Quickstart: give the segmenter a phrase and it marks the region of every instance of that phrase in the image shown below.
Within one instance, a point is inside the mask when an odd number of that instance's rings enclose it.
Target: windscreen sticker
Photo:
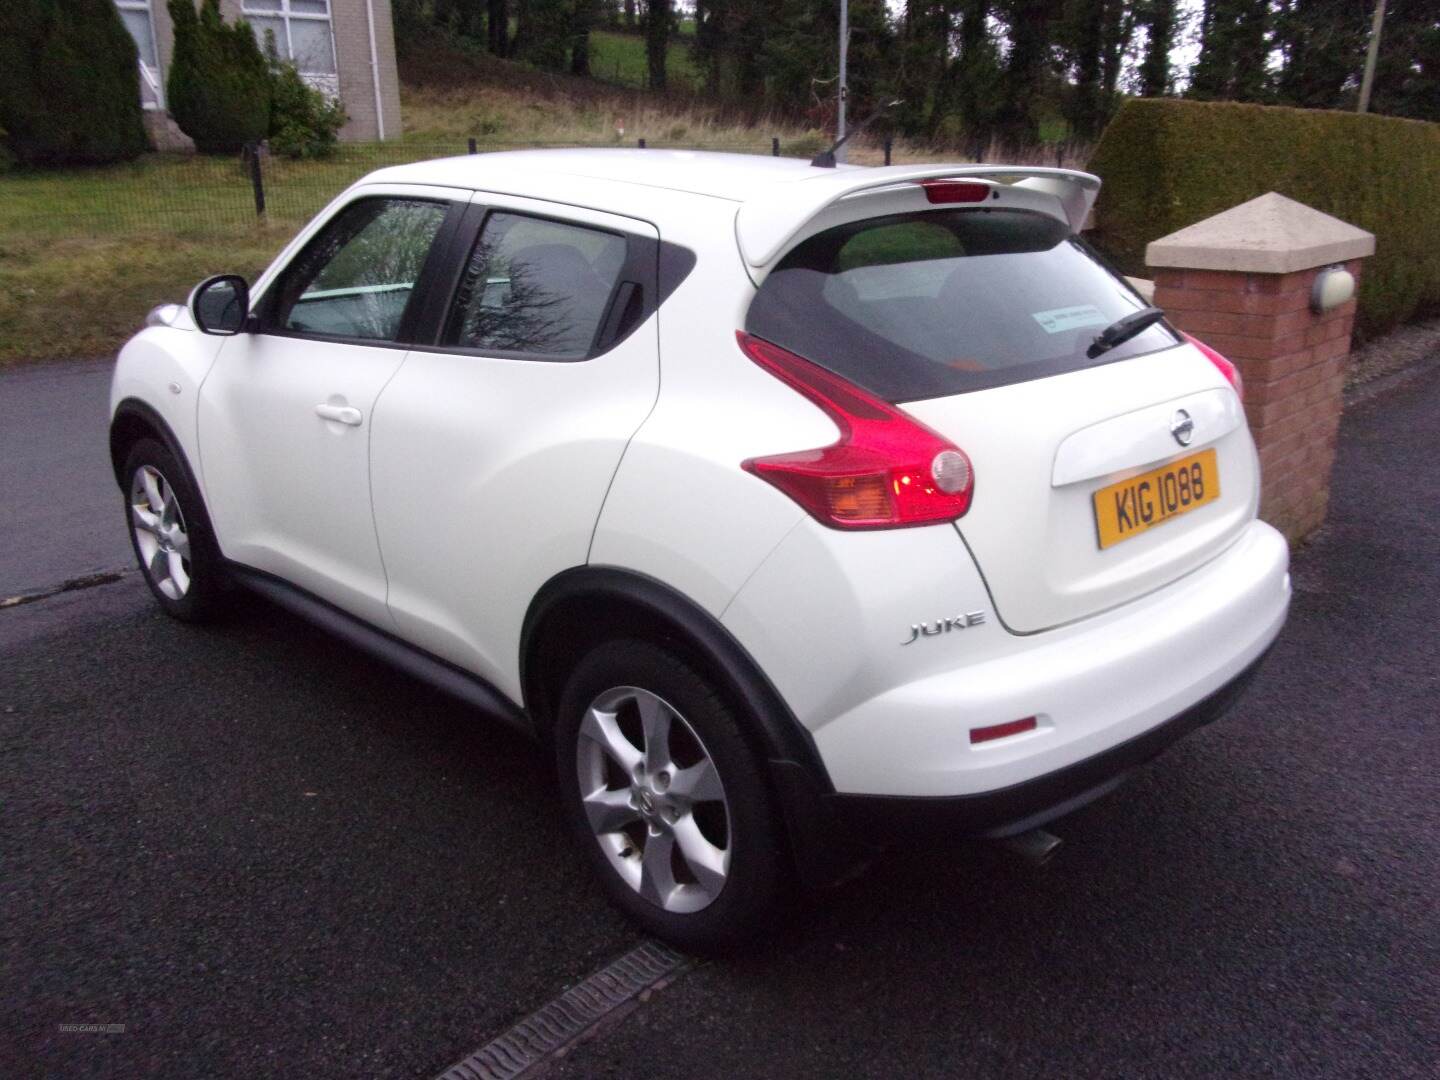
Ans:
[[[1105,327],[1112,321],[1091,304],[1032,313],[1032,317],[1047,333],[1052,334],[1092,326]]]

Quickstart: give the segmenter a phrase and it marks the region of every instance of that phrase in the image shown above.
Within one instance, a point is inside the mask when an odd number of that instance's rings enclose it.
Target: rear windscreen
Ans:
[[[1113,322],[1146,304],[1059,221],[1036,212],[999,209],[958,209],[866,219],[827,230],[800,243],[763,282],[749,310],[745,330],[808,359],[893,402],[944,396],[1047,376],[1138,355],[1179,344],[1171,330],[1158,323],[1094,359],[1086,355],[1096,336]]]

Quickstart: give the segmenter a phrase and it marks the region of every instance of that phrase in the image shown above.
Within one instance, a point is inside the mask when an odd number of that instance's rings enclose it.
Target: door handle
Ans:
[[[354,407],[338,405],[327,403],[321,403],[315,406],[315,413],[323,419],[335,421],[351,426],[359,426],[362,422],[362,413]]]

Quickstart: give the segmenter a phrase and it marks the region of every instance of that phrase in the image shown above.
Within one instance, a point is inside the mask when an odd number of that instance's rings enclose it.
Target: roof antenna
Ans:
[[[827,149],[816,155],[810,162],[811,167],[837,168],[836,152],[854,136],[863,132],[873,122],[889,110],[903,104],[903,99],[894,99],[881,105],[861,124],[849,130]]]

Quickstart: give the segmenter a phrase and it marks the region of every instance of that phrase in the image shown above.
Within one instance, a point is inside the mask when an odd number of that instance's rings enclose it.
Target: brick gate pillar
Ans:
[[[1358,282],[1361,261],[1375,251],[1374,235],[1273,192],[1150,243],[1145,256],[1154,276],[1155,300],[1177,328],[1190,332],[1238,365],[1245,383],[1245,409],[1259,452],[1263,478],[1260,514],[1294,542],[1320,526],[1326,513],[1356,301],[1351,299],[1325,310],[1316,281],[1324,275],[1331,291],[1345,288],[1330,271],[1344,269]]]

